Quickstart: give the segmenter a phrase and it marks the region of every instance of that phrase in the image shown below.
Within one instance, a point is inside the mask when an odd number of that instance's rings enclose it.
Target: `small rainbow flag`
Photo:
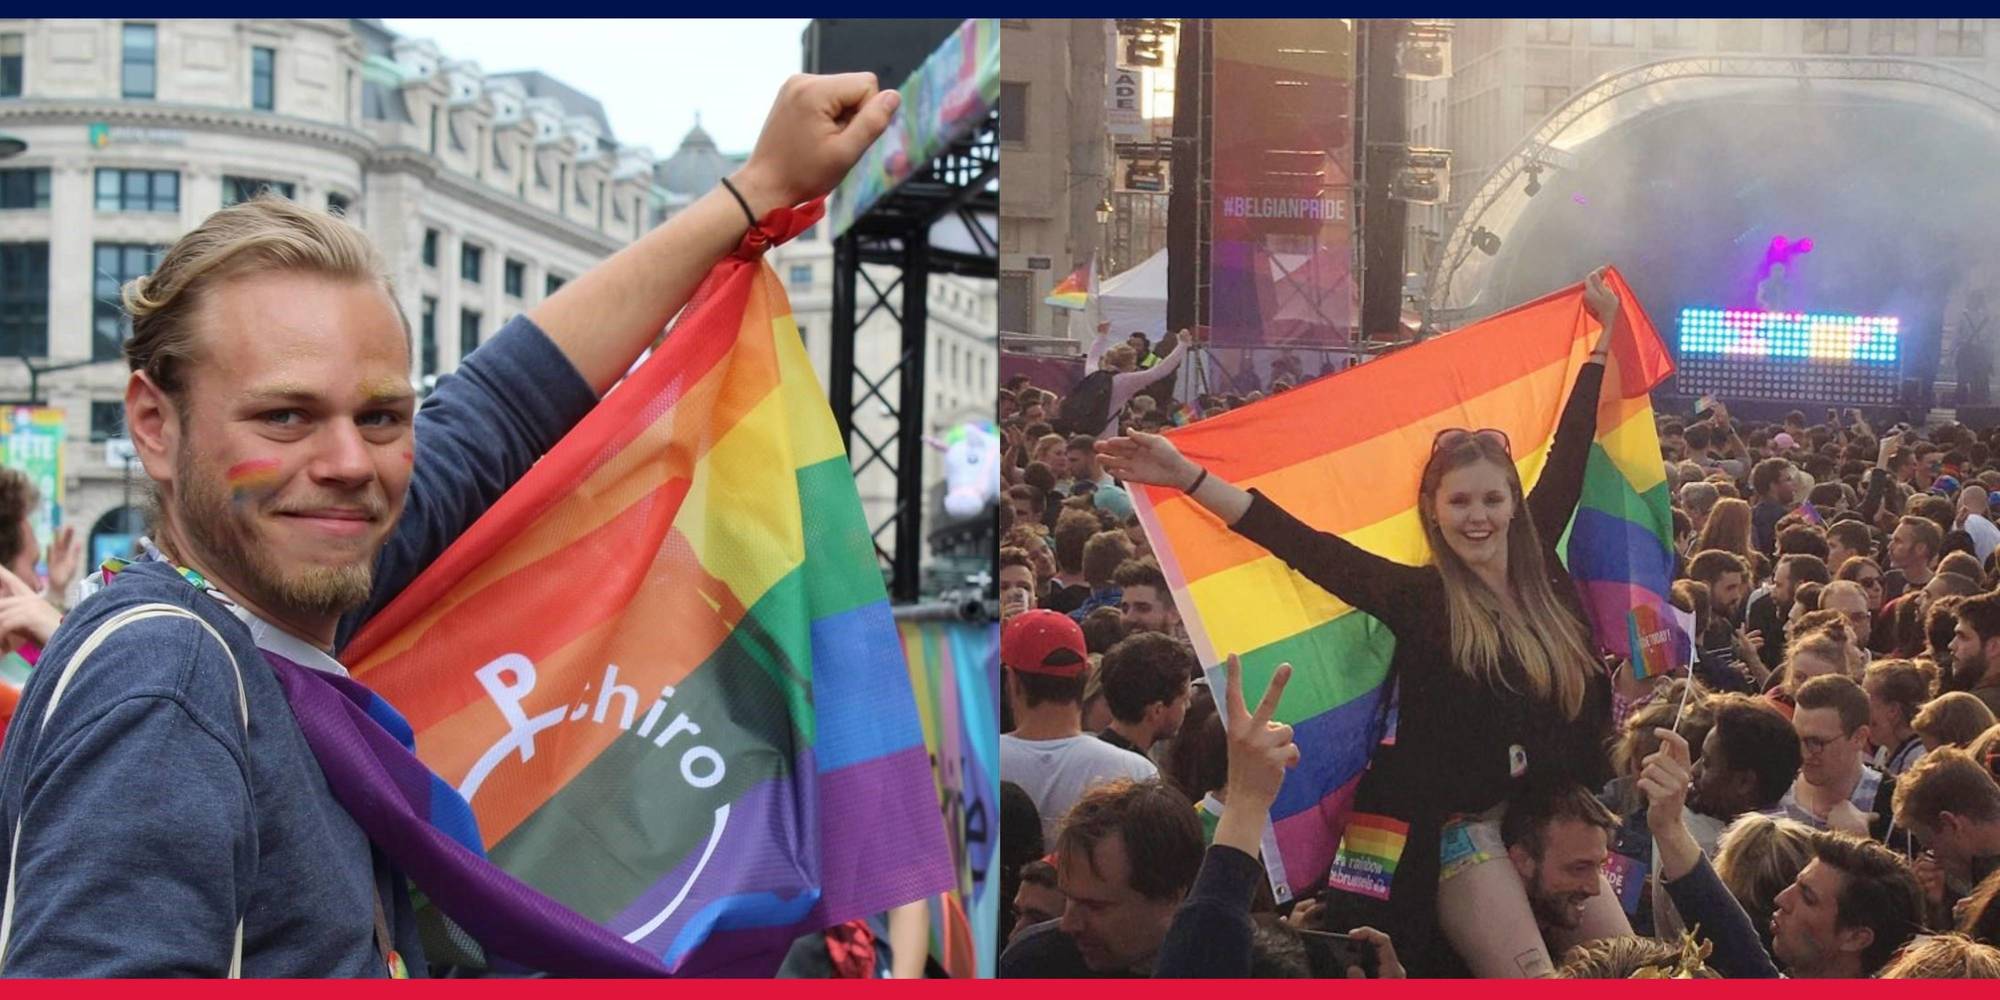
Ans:
[[[1430,560],[1415,504],[1421,470],[1437,431],[1457,427],[1502,429],[1510,436],[1523,483],[1531,489],[1541,472],[1561,410],[1601,328],[1584,308],[1580,284],[1432,340],[1243,408],[1168,433],[1185,454],[1223,479],[1261,491],[1302,520],[1390,559],[1417,566]],[[1275,886],[1288,892],[1308,892],[1333,865],[1356,786],[1376,743],[1376,712],[1395,643],[1387,629],[1299,576],[1176,491],[1144,487],[1133,498],[1198,653],[1211,668],[1232,652],[1242,657],[1246,697],[1254,701],[1281,662],[1297,667],[1276,718],[1293,726],[1303,759],[1288,775],[1273,809],[1275,849],[1265,853]],[[1630,614],[1637,607],[1665,622],[1672,568],[1671,521],[1649,391],[1673,370],[1667,353],[1621,276],[1610,273],[1631,336],[1619,336],[1604,383],[1582,497],[1566,541],[1567,568],[1580,586],[1598,644],[1622,656],[1630,653]],[[1347,854],[1369,859],[1394,844],[1373,827],[1357,832]],[[1357,862],[1335,876],[1363,886],[1380,874]]]
[[[661,346],[342,651],[353,675],[407,718],[419,759],[468,801],[489,858],[522,882],[683,974],[770,975],[796,936],[950,890],[955,882],[923,729],[847,455],[778,281],[751,237],[711,272]],[[790,239],[822,216],[820,203],[770,215],[765,224]]]
[[[1825,527],[1826,522],[1814,503],[1807,501],[1800,504],[1799,513],[1805,522],[1814,526]]]
[[[1081,310],[1087,308],[1089,296],[1093,283],[1093,274],[1095,263],[1094,259],[1060,281],[1045,299],[1046,304],[1064,309]]]

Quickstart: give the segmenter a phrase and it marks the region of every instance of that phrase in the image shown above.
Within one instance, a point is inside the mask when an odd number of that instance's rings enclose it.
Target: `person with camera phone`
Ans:
[[[1259,859],[1262,837],[1286,770],[1296,765],[1300,754],[1290,726],[1271,721],[1292,671],[1289,663],[1278,666],[1254,713],[1246,708],[1240,660],[1232,653],[1225,667],[1224,713],[1227,750],[1226,809],[1220,817],[1192,889],[1175,914],[1160,949],[1154,978],[1246,978],[1251,975],[1254,931],[1249,909],[1259,880],[1267,877]],[[1366,927],[1343,934],[1300,930],[1314,901],[1308,899],[1295,908],[1293,925],[1303,937],[1315,971],[1344,969],[1346,978],[1405,978],[1405,974],[1388,934]]]

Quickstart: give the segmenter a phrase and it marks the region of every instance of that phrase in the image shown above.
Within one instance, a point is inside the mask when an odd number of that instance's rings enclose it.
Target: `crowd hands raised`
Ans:
[[[1485,536],[1565,522],[1576,501],[1554,486],[1523,494],[1506,454],[1481,457],[1479,441],[1447,442],[1433,454],[1420,504],[1436,558],[1470,573],[1393,567],[1294,522],[1265,498],[1206,474],[1155,433],[1171,422],[1158,403],[1123,406],[1116,437],[1037,438],[1029,427],[1061,404],[1017,383],[1002,559],[1006,701],[1002,763],[1007,920],[1001,976],[1630,976],[2000,978],[2000,530],[1989,510],[2000,487],[2000,434],[1950,426],[1874,430],[1857,410],[1746,426],[1718,402],[1691,421],[1663,414],[1657,426],[1671,499],[1677,562],[1672,602],[1696,621],[1692,666],[1641,679],[1623,659],[1594,657],[1581,667],[1583,696],[1563,704],[1561,639],[1537,654],[1507,623],[1515,615],[1546,635],[1582,627],[1535,600],[1536,578],[1574,589],[1559,567],[1515,567]],[[1395,675],[1408,686],[1431,671],[1476,685],[1467,703],[1404,689],[1397,746],[1379,748],[1357,801],[1412,820],[1391,906],[1330,889],[1279,904],[1263,868],[1271,803],[1302,750],[1272,715],[1293,668],[1251,678],[1247,711],[1234,656],[1222,692],[1209,692],[1123,484],[1176,487],[1334,595],[1383,620],[1399,638]],[[1497,674],[1466,667],[1450,639],[1419,640],[1419,623],[1453,633],[1475,627],[1451,601],[1452,587],[1487,588],[1502,647]],[[1480,697],[1491,701],[1494,734],[1466,736],[1443,766],[1409,745],[1428,713],[1470,729]],[[1489,751],[1510,755],[1492,803],[1429,788],[1480,769]],[[1573,461],[1559,429],[1545,483]],[[1594,410],[1594,378],[1569,407]],[[1402,795],[1369,790],[1407,774]],[[1417,865],[1417,850],[1443,851],[1438,865]],[[1617,304],[1592,302],[1610,329]]]

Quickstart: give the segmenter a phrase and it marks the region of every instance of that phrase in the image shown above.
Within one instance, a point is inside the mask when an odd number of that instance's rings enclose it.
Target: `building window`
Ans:
[[[1591,18],[1589,22],[1589,36],[1591,44],[1596,45],[1628,47],[1634,45],[1635,20],[1630,18]]]
[[[810,242],[815,240],[818,236],[820,225],[819,223],[814,223],[798,237],[798,242]]]
[[[421,256],[422,262],[426,267],[437,267],[439,236],[438,230],[433,229],[426,229],[423,239]]]
[[[504,263],[503,273],[504,279],[504,291],[506,295],[517,298],[522,297],[525,280],[525,266],[523,262],[511,259],[507,259]]]
[[[1802,46],[1804,52],[1818,54],[1846,54],[1850,51],[1851,22],[1846,19],[1804,19]]]
[[[128,211],[133,212],[178,212],[178,172],[131,169],[98,168],[95,175],[96,193],[96,210],[102,212]]]
[[[295,198],[296,188],[294,183],[266,179],[225,175],[222,180],[222,205],[226,207],[253,199],[267,192],[275,194],[289,200]]]
[[[1034,281],[1034,272],[1002,272],[998,292],[1000,319],[999,329],[1004,332],[1025,334],[1034,332],[1032,320]]]
[[[1876,19],[1871,22],[1869,49],[1871,54],[1909,55],[1917,52],[1917,20],[1906,19]]]
[[[93,274],[93,360],[104,361],[121,359],[123,342],[130,335],[130,323],[121,306],[121,289],[126,283],[150,272],[162,248],[141,244],[97,243],[94,247]]]
[[[39,209],[49,207],[51,170],[44,168],[0,169],[0,209]]]
[[[461,248],[461,278],[465,280],[476,284],[482,282],[483,264],[483,248],[466,242]]]
[[[252,47],[252,78],[251,85],[253,109],[267,111],[275,110],[275,49],[263,47]]]
[[[124,410],[123,403],[118,401],[93,401],[90,405],[90,442],[101,443],[126,436],[124,424]]]
[[[812,284],[813,276],[813,268],[809,265],[791,265],[789,273],[789,283],[793,289],[802,289],[808,287]]]
[[[1983,55],[1983,19],[1939,19],[1937,27],[1936,54],[1940,56],[1977,57]]]
[[[1696,44],[1699,19],[1691,18],[1679,18],[1677,19],[1656,19],[1652,21],[1652,45],[1657,48],[1672,49],[1682,49],[1693,48]]]
[[[999,106],[999,137],[1002,142],[1024,143],[1028,141],[1028,83],[1002,82]]]
[[[438,303],[436,298],[427,296],[422,299],[422,309],[420,323],[420,341],[419,345],[420,375],[424,377],[435,376],[438,371],[437,315]]]
[[[545,276],[545,296],[552,295],[566,283],[566,279],[552,273]]]
[[[1525,87],[1524,100],[1524,111],[1530,115],[1540,116],[1552,111],[1566,100],[1571,92],[1569,88],[1561,86],[1532,85]]]
[[[20,33],[0,33],[0,98],[20,97],[23,91],[24,81],[24,35]]]
[[[480,343],[480,325],[482,317],[480,312],[462,308],[459,331],[459,354],[461,363],[477,349]]]
[[[122,34],[122,64],[121,87],[122,96],[127,99],[153,99],[156,95],[156,82],[157,30],[154,24],[124,24]]]
[[[48,244],[44,242],[0,243],[0,354],[10,358],[21,356],[45,356],[47,351],[49,278],[48,265]]]
[[[1762,31],[1763,23],[1761,19],[1722,19],[1718,24],[1717,46],[1724,51],[1760,51],[1762,47]]]
[[[343,217],[350,213],[351,202],[345,195],[335,192],[329,192],[327,196],[327,209],[330,214]]]
[[[1561,44],[1566,45],[1571,43],[1573,38],[1573,19],[1561,18],[1534,18],[1524,20],[1525,40],[1531,43]]]

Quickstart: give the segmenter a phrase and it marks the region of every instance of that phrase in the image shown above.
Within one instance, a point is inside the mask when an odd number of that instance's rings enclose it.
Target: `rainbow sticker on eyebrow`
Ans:
[[[248,460],[237,464],[227,470],[226,477],[230,489],[239,496],[245,493],[269,490],[277,486],[280,478],[281,460],[272,458]]]

